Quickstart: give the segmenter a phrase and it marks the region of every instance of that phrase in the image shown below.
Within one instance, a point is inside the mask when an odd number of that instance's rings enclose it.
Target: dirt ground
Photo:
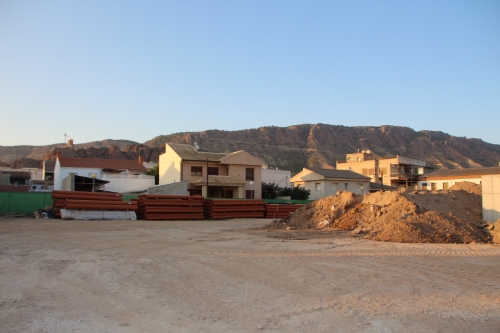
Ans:
[[[249,219],[219,221],[163,222],[145,221],[74,221],[2,218],[0,224],[0,332],[319,332],[500,332],[500,246],[495,244],[422,244],[378,242],[337,230],[315,231],[265,230],[269,220]]]

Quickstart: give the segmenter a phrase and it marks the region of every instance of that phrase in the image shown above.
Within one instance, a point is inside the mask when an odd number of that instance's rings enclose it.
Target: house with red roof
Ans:
[[[64,158],[58,153],[54,169],[54,190],[75,190],[90,191],[95,190],[120,193],[146,190],[146,189],[155,185],[155,177],[144,174],[147,170],[143,164],[142,157],[139,161],[131,160],[100,159],[90,158]]]

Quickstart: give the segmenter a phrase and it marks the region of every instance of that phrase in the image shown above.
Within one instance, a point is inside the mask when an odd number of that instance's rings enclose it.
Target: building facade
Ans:
[[[73,178],[75,176],[83,182],[86,179],[96,179],[103,182],[96,182],[99,184],[107,183],[104,187],[105,191],[118,193],[143,190],[155,185],[155,181],[154,176],[145,175],[146,170],[140,157],[139,161],[125,160],[97,159],[91,158],[62,158],[59,154],[54,167],[54,190],[71,190],[67,184],[71,184],[71,186],[79,186],[71,182],[64,182],[68,177]],[[95,182],[91,185],[87,184],[80,184],[81,190],[88,190],[88,188],[94,186]],[[102,188],[97,189],[102,191]]]
[[[368,193],[370,180],[370,177],[364,176],[355,172],[347,170],[318,169],[314,168],[304,168],[301,172],[291,178],[291,182],[296,186],[300,186],[311,192],[311,194],[309,199],[314,200],[333,195],[337,195],[338,191],[348,191],[359,194],[364,194]]]
[[[498,167],[492,167],[470,168],[446,170],[438,170],[424,174],[420,178],[418,182],[418,190],[447,190],[456,183],[465,181],[477,184],[482,184],[482,177],[486,175],[500,175],[500,166]]]
[[[229,153],[198,152],[192,145],[167,143],[165,151],[159,158],[159,185],[169,184],[181,181],[188,181],[188,195],[201,195],[205,197],[226,198],[238,198],[261,199],[261,169],[265,163],[261,160],[244,151]]]
[[[427,166],[425,160],[399,156],[384,158],[376,158],[374,154],[369,150],[363,150],[362,152],[346,154],[346,162],[337,161],[336,166],[337,170],[349,170],[371,178],[371,182],[397,187],[414,188],[417,184],[420,176],[433,169]]]

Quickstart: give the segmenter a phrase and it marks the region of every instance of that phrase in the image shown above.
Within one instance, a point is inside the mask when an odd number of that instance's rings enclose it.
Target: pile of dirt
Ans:
[[[450,187],[450,190],[459,191],[463,190],[464,191],[474,194],[478,195],[482,195],[482,186],[479,184],[472,183],[472,182],[465,181],[463,182],[458,182],[454,184],[454,185]]]
[[[403,192],[379,192],[363,195],[359,195],[349,192],[343,192],[337,196],[332,196],[321,199],[304,206],[291,215],[277,223],[269,226],[274,228],[309,229],[334,229],[349,230],[365,238],[382,241],[413,243],[486,243],[492,240],[491,233],[487,229],[483,228],[481,196],[461,190],[462,191],[445,191],[433,192],[425,191]]]

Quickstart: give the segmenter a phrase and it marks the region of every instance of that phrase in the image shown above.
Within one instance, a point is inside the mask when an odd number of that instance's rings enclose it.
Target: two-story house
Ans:
[[[244,151],[238,151],[231,153],[223,153],[201,152],[197,150],[192,146],[187,144],[181,144],[167,143],[165,153],[159,156],[159,185],[183,181],[188,182],[188,191],[190,195],[201,195],[205,197],[226,198],[238,198],[261,199],[261,170],[265,162],[254,156]]]

